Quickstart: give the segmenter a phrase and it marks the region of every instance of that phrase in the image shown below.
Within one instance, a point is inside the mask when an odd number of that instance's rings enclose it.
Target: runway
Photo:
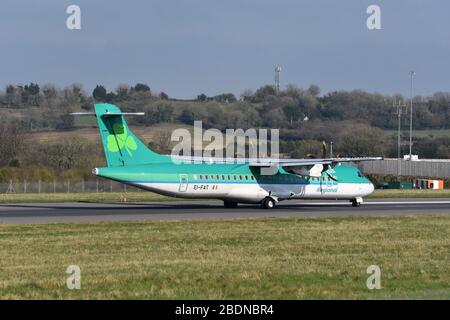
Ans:
[[[40,203],[16,204],[0,204],[0,224],[23,224],[46,223],[73,222],[120,221],[169,220],[207,219],[222,218],[289,217],[310,217],[317,216],[321,217],[352,216],[387,216],[410,215],[435,215],[450,214],[450,201],[446,199],[382,199],[378,200],[367,200],[359,207],[352,207],[348,201],[308,201],[300,200],[280,202],[275,209],[270,210],[262,209],[257,205],[241,205],[237,208],[228,209],[224,208],[221,201],[183,201],[136,203]]]

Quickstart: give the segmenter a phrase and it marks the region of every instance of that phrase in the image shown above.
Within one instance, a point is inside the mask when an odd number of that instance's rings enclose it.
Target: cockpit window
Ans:
[[[358,170],[357,171],[358,177],[362,177],[361,178],[363,177],[362,173]]]

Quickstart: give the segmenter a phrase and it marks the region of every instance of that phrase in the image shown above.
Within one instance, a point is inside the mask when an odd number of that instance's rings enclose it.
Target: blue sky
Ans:
[[[450,91],[450,2],[446,0],[370,0],[163,0],[159,1],[41,0],[2,0],[0,12],[0,88],[9,83],[53,83],[60,87],[79,82],[89,93],[98,82],[112,91],[119,84],[147,83],[155,91],[165,91],[172,97],[191,98],[202,92],[211,95],[227,92],[239,94],[246,89],[255,89],[261,85],[273,83],[275,65],[282,65],[281,86],[291,83],[303,87],[318,83],[324,92],[340,89],[362,89],[372,92],[409,94],[409,72],[412,68],[418,73],[415,82],[416,93],[426,95],[439,91]],[[369,31],[366,26],[366,9],[371,3],[381,6],[381,30]],[[67,30],[66,25],[66,7],[74,3],[81,7],[81,30]]]

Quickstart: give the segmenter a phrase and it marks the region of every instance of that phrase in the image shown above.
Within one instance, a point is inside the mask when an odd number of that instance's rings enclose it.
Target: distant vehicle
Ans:
[[[134,135],[127,125],[123,116],[143,113],[124,113],[113,104],[96,104],[94,113],[73,113],[73,115],[93,115],[97,117],[102,142],[108,167],[92,169],[94,175],[112,180],[164,195],[185,198],[202,198],[223,200],[224,206],[230,208],[237,207],[238,203],[246,203],[261,204],[262,208],[271,209],[280,201],[291,199],[312,199],[349,200],[353,206],[358,206],[363,202],[363,198],[374,191],[374,185],[355,167],[341,164],[344,163],[383,159],[378,157],[302,159],[264,159],[248,160],[244,163],[238,163],[216,158],[214,163],[196,163],[195,159],[179,164],[171,156],[159,154],[151,150]],[[271,168],[274,174],[265,174],[263,168]]]
[[[410,160],[410,155],[408,154],[409,155],[404,155],[404,158],[403,159],[405,160],[418,161],[419,159],[418,155],[411,155],[411,159]]]

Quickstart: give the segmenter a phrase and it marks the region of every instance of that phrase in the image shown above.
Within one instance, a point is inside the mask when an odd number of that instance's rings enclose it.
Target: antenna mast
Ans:
[[[275,91],[276,95],[278,95],[280,90],[280,78],[281,66],[276,66],[275,69]]]

